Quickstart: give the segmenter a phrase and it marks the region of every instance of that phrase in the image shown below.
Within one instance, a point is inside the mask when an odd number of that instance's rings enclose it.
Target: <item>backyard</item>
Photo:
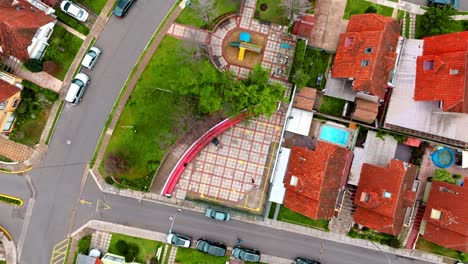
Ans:
[[[310,78],[307,86],[316,88],[321,90],[325,87],[326,83],[326,71],[328,67],[330,60],[332,54],[326,52],[322,50],[316,49],[311,47],[307,47],[301,69],[306,73],[309,74]],[[317,79],[320,73],[323,78],[319,86],[317,84]]]
[[[229,260],[229,256],[221,257],[212,256],[198,251],[197,249],[183,248],[179,247],[176,255],[175,262],[183,264],[201,264],[199,263],[208,264],[224,264]]]
[[[422,250],[428,252],[434,253],[440,255],[446,256],[451,258],[458,259],[461,261],[466,262],[468,261],[468,255],[458,251],[452,249],[446,248],[426,240],[425,240],[421,237],[419,237],[416,244],[416,249]]]
[[[40,140],[42,132],[45,126],[53,104],[58,98],[58,94],[52,91],[40,87],[28,81],[22,81],[24,88],[21,92],[21,96],[22,100],[19,105],[16,111],[16,119],[13,130],[9,136],[10,139],[16,142],[30,146],[36,145]]]
[[[63,80],[67,72],[77,53],[83,42],[83,40],[70,33],[60,26],[56,25],[52,34],[49,40],[49,46],[47,49],[43,58],[43,61],[53,61],[58,67],[57,71],[52,74],[59,79]]]
[[[54,13],[57,17],[57,19],[65,24],[70,27],[76,30],[84,35],[88,34],[90,30],[86,25],[63,12],[60,8],[57,8],[55,13]],[[57,24],[54,29],[55,32],[55,30],[58,26]]]
[[[133,256],[136,262],[145,263],[153,257],[160,246],[164,246],[164,244],[160,242],[134,237],[124,235],[120,234],[112,234],[112,238],[109,247],[108,252],[126,257],[127,262],[133,261]]]
[[[350,19],[351,15],[360,14],[364,14],[367,8],[371,7],[370,6],[374,7],[377,11],[376,13],[379,14],[386,16],[391,17],[393,12],[393,8],[381,5],[376,4],[368,1],[362,0],[347,0],[347,2],[344,13],[343,19]]]
[[[285,13],[283,9],[279,4],[283,1],[281,0],[261,0],[257,2],[255,14],[255,18],[263,21],[270,22],[276,24],[282,25],[286,25],[290,24],[288,19],[285,15]]]
[[[273,219],[274,214],[276,206],[281,206],[280,209],[277,220],[299,225],[315,228],[320,229],[325,231],[329,231],[328,225],[330,220],[315,220],[295,212],[287,208],[280,204],[272,203],[268,218]]]
[[[322,96],[321,99],[319,112],[339,117],[343,116],[342,115],[343,111],[346,101],[342,99],[332,97],[328,96]]]
[[[184,8],[182,12],[176,20],[177,23],[199,27],[205,26],[207,23],[203,22],[199,14],[193,6],[197,4],[196,1],[198,0],[194,0],[191,7]],[[224,14],[229,13],[236,12],[240,7],[240,0],[215,0],[215,11],[214,11],[210,22],[212,22],[218,17]]]

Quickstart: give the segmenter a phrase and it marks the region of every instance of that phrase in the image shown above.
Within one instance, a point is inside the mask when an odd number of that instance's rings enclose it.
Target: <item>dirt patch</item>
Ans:
[[[246,32],[243,30],[235,29],[228,33],[225,38],[223,44],[223,55],[228,63],[240,66],[251,69],[254,66],[262,63],[263,54],[266,44],[266,35],[258,33],[250,32],[251,38],[250,43],[256,45],[260,46],[262,49],[261,53],[257,53],[247,50],[246,49],[245,55],[243,61],[238,61],[239,47],[231,47],[230,44],[232,42],[239,42],[239,38],[240,32]]]

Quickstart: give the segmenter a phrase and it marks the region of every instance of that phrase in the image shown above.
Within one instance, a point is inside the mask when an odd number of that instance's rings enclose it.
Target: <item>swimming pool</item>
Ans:
[[[325,124],[321,126],[321,128],[319,138],[322,140],[330,142],[347,148],[350,137],[350,132],[346,129],[328,125]]]

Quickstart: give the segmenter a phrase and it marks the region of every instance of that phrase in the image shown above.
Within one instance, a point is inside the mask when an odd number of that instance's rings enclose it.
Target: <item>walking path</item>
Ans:
[[[58,20],[57,21],[57,25],[59,25],[66,29],[69,32],[83,40],[87,39],[86,38],[86,36],[74,29],[69,26]]]
[[[25,145],[17,143],[13,141],[2,135],[0,135],[0,156],[3,156],[15,161],[20,162],[22,162],[26,160],[30,157],[33,152],[33,149]]]
[[[14,241],[10,240],[9,239],[0,229],[0,247],[3,247],[4,251],[4,255],[2,258],[6,259],[6,263],[10,264],[11,263],[17,263],[17,254],[16,247]]]
[[[19,65],[17,61],[13,60],[7,60],[3,62],[8,66],[12,67],[14,70],[14,75],[22,79],[27,80],[40,86],[58,93],[60,92],[62,85],[62,81],[47,73],[43,71],[34,73],[26,69]]]

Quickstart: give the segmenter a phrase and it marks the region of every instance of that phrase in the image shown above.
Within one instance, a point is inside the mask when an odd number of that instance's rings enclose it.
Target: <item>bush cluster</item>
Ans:
[[[125,241],[126,240],[118,240],[115,245],[116,253],[125,257],[126,262],[131,262],[135,260],[139,253],[140,249],[138,245],[134,243],[130,243]]]
[[[349,237],[353,238],[357,238],[364,239],[372,241],[395,248],[400,248],[401,244],[398,238],[397,237],[382,233],[379,233],[365,227],[364,227],[360,230],[354,229],[354,228],[350,230],[347,234]]]

